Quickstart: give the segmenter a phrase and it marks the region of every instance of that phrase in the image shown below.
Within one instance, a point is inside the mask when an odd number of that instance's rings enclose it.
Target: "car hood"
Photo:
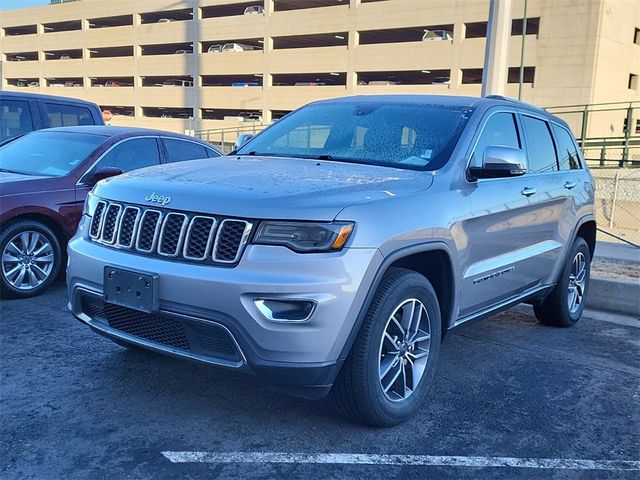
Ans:
[[[14,195],[31,194],[44,192],[61,188],[65,182],[55,177],[28,175],[8,172],[0,172],[0,196],[4,197]]]
[[[177,210],[251,218],[333,220],[342,209],[350,205],[416,192],[428,188],[432,181],[431,173],[383,167],[339,162],[287,158],[234,156],[169,164],[139,170],[103,181],[97,185],[94,193],[100,197],[130,203],[169,208]]]

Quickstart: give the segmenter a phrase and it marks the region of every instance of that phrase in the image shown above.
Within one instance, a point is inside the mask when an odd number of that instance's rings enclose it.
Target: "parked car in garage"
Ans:
[[[0,288],[3,296],[28,297],[41,293],[52,283],[64,266],[64,253],[67,241],[75,231],[80,218],[85,197],[97,181],[142,167],[195,159],[219,157],[221,153],[211,145],[187,136],[168,132],[134,128],[97,126],[80,126],[40,130],[9,141],[0,146],[0,250],[2,257],[0,268]]]
[[[9,138],[44,128],[83,125],[104,125],[103,117],[99,106],[91,102],[70,98],[37,94],[0,91],[0,142]]]

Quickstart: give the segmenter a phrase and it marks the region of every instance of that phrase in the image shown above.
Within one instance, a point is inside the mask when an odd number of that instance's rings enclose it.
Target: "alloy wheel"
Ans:
[[[405,400],[414,392],[425,372],[429,356],[431,338],[428,313],[424,305],[418,299],[412,298],[404,301],[398,305],[389,318],[386,325],[380,342],[379,355],[379,382],[385,396],[390,400],[396,402]]]
[[[569,311],[571,313],[575,313],[581,307],[583,300],[586,286],[587,266],[586,258],[582,252],[578,252],[574,258],[569,276],[568,295],[567,299]]]
[[[54,264],[54,250],[52,245],[45,235],[36,231],[22,231],[14,236],[6,245],[2,253],[2,273],[6,281],[15,288],[19,290],[29,290],[39,287],[50,277]]]

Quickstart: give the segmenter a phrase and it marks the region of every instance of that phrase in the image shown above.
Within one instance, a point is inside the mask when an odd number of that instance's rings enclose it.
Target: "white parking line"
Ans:
[[[436,466],[469,467],[481,468],[486,467],[499,467],[545,469],[594,470],[617,470],[640,471],[640,461],[545,458],[491,457],[475,456],[453,456],[407,455],[354,454],[344,453],[295,453],[273,452],[229,452],[177,451],[165,451],[161,454],[173,463],[214,463],[223,464],[238,463],[261,464],[336,464],[345,465]]]

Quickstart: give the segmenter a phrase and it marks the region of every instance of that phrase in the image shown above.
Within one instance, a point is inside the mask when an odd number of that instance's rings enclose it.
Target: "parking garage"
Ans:
[[[363,45],[372,44],[401,43],[408,42],[417,42],[428,39],[433,40],[449,40],[452,36],[453,28],[453,24],[446,24],[442,25],[435,25],[420,27],[398,28],[363,31],[359,32],[359,43]],[[447,32],[447,34],[443,33],[430,37],[427,37],[428,32]]]
[[[357,72],[357,80],[359,85],[427,85],[448,84],[450,81],[450,70],[428,70],[403,71],[390,71]]]
[[[240,75],[203,75],[201,78],[203,87],[259,87],[263,85],[263,74],[242,74]]]
[[[11,78],[7,80],[8,85],[15,87],[21,88],[32,87],[39,87],[39,78]]]
[[[143,116],[153,118],[161,118],[188,119],[193,116],[193,108],[182,108],[160,107],[142,107]]]
[[[193,16],[193,13],[191,9],[180,9],[176,10],[170,10],[144,13],[140,14],[141,24],[167,23],[179,21],[185,21],[192,20]]]
[[[105,17],[88,19],[88,27],[91,29],[96,29],[116,27],[123,26],[133,26],[133,15],[121,15],[119,16]]]
[[[122,57],[129,57],[133,56],[134,52],[133,46],[119,46],[115,47],[93,47],[88,50],[90,58],[99,58]]]
[[[38,61],[38,54],[37,50],[32,52],[7,53],[5,56],[7,61],[11,62],[32,61]]]
[[[142,87],[193,87],[193,76],[147,76],[142,78]]]
[[[264,46],[264,40],[261,38],[244,38],[246,39],[220,40],[210,40],[201,42],[202,53],[225,53],[238,52],[263,50]]]
[[[37,25],[33,24],[33,25],[16,26],[10,27],[5,27],[4,32],[5,36],[17,36],[26,35],[37,34]]]
[[[262,13],[259,11],[264,9],[263,2],[259,1],[246,1],[238,3],[222,5],[217,5],[205,6],[201,8],[201,12],[202,18],[216,18],[247,15],[254,13]]]
[[[348,32],[337,32],[335,33],[329,33],[305,35],[301,35],[274,37],[273,40],[273,49],[289,49],[304,48],[319,47],[342,46],[348,46]]]
[[[160,55],[187,54],[193,54],[193,44],[188,42],[184,42],[182,43],[159,44],[147,45],[141,45],[141,52],[143,56]]]
[[[225,109],[205,108],[201,110],[202,118],[206,120],[225,120],[232,121],[255,122],[262,122],[261,110],[230,109]]]
[[[47,87],[84,87],[84,82],[82,77],[66,77],[62,78],[59,77],[55,78],[46,78],[45,81]]]
[[[346,86],[346,73],[342,72],[330,72],[328,73],[303,73],[281,74],[274,74],[272,77],[273,86]]]
[[[77,31],[82,29],[82,24],[81,20],[71,20],[73,21],[68,21],[49,23],[43,24],[43,28],[45,33],[65,32],[72,31]]]
[[[349,0],[274,0],[274,12],[285,11],[325,7],[344,5],[349,5]]]
[[[44,52],[45,60],[61,60],[78,59],[82,59],[82,49],[69,49],[67,50],[58,50],[46,51]]]
[[[135,108],[132,106],[110,106],[102,105],[100,107],[102,111],[108,111],[114,116],[119,116],[134,117]]]
[[[93,87],[103,87],[107,88],[118,87],[134,87],[134,77],[119,77],[90,77],[91,85]]]

